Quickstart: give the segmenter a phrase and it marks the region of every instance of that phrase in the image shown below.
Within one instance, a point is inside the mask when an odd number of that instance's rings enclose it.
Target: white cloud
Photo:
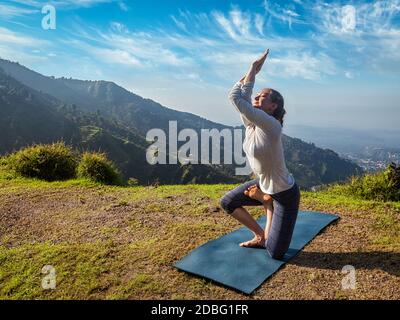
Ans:
[[[235,8],[230,11],[231,22],[234,25],[236,29],[241,35],[247,36],[249,35],[250,27],[250,15],[247,13],[245,13],[240,10],[236,8]]]
[[[270,1],[264,0],[263,5],[264,10],[267,15],[277,20],[278,21],[288,25],[290,30],[292,28],[292,24],[294,23],[301,24],[305,24],[305,22],[295,10],[293,6],[283,6],[279,4],[272,1]]]
[[[313,8],[313,13],[315,17],[312,21],[314,22],[314,26],[322,33],[326,33],[340,37],[340,36],[349,34],[354,37],[355,36],[360,35],[361,30],[357,26],[357,9],[353,6],[348,5],[342,6],[338,4],[333,4],[322,3],[316,4]]]
[[[337,67],[333,59],[322,53],[316,54],[312,53],[307,42],[294,38],[271,36],[273,34],[263,35],[264,17],[260,14],[250,14],[242,11],[237,7],[232,7],[227,16],[218,11],[214,11],[207,15],[203,13],[193,15],[189,12],[179,11],[179,16],[170,16],[172,22],[185,32],[171,31],[166,28],[143,32],[133,32],[120,22],[112,22],[110,30],[104,32],[87,29],[73,32],[74,36],[79,36],[81,40],[73,45],[84,50],[109,63],[125,64],[134,67],[140,66],[160,72],[168,68],[169,72],[178,78],[185,78],[191,80],[212,79],[216,83],[225,83],[239,76],[246,70],[253,59],[257,58],[263,49],[269,47],[271,51],[268,73],[278,78],[301,78],[315,81],[319,81],[325,77],[333,74]],[[88,41],[95,43],[91,47],[81,45]],[[192,24],[186,22],[192,20]]]
[[[158,37],[147,33],[133,33],[135,32],[127,34],[111,33],[102,34],[100,41],[105,45],[111,45],[115,48],[128,52],[143,61],[147,61],[151,65],[157,66],[164,65],[168,65],[180,67],[187,66],[192,64],[192,58],[185,56],[178,56],[172,49],[168,48],[159,35]]]
[[[124,24],[117,22],[111,22],[110,27],[111,25],[111,29],[121,33],[128,32],[128,31]]]
[[[283,9],[283,13],[289,16],[294,17],[298,17],[301,16],[297,13],[289,9]]]
[[[48,42],[43,40],[36,39],[31,37],[25,36],[19,33],[8,30],[10,29],[0,27],[0,44],[16,45],[28,47],[39,47],[48,44]]]
[[[349,64],[351,59],[358,63],[356,58],[343,53],[346,49],[334,44],[338,39],[342,45],[356,46],[353,50],[359,55],[365,56],[369,42],[363,36],[367,31],[357,29],[343,32],[340,17],[342,5],[318,2],[313,8],[308,0],[302,0],[301,5],[314,17],[313,24],[316,31],[311,38],[292,37],[287,35],[280,37],[272,30],[265,30],[265,18],[271,16],[283,23],[304,23],[305,16],[299,15],[298,7],[276,4],[271,1],[263,3],[266,15],[256,12],[249,13],[234,5],[226,14],[216,10],[209,13],[194,13],[178,10],[178,14],[170,15],[173,31],[169,30],[168,26],[143,32],[133,31],[120,22],[111,22],[109,30],[101,31],[89,26],[81,28],[82,23],[77,24],[79,29],[71,32],[72,37],[80,41],[69,43],[77,49],[82,49],[104,62],[129,66],[135,68],[141,67],[149,70],[163,72],[167,70],[177,76],[195,80],[207,78],[227,82],[241,74],[261,51],[267,47],[271,49],[268,71],[271,76],[284,79],[297,78],[320,81],[334,74],[339,74],[349,77],[349,70],[354,70],[354,65]],[[394,61],[399,58],[400,52],[399,30],[395,28],[381,28],[372,31],[370,26],[364,30],[371,30],[370,35],[379,35],[379,46],[386,46],[384,53],[387,60]],[[393,0],[392,5],[364,6],[355,7],[357,11],[368,12],[368,17],[379,17],[387,20],[389,11],[393,18],[398,10]],[[14,38],[12,34],[8,33],[1,37],[29,43],[30,39]],[[373,57],[371,61],[372,68],[378,68],[381,57]],[[92,5],[105,1],[83,1],[81,5]],[[77,4],[77,1],[64,1],[69,4]],[[374,23],[368,18],[368,24]]]
[[[110,63],[124,64],[135,67],[155,68],[158,67],[173,67],[180,68],[193,66],[193,59],[190,57],[176,54],[173,49],[168,47],[171,45],[163,34],[159,34],[142,32],[132,32],[126,28],[126,26],[118,22],[112,22],[110,30],[103,32],[90,27],[90,32],[78,28],[73,30],[73,38],[64,42],[78,49],[81,49],[97,57]]]
[[[34,9],[28,9],[10,5],[2,4],[0,4],[0,17],[5,18],[11,18],[19,16],[27,15],[32,14],[39,12],[38,10]]]
[[[133,66],[138,67],[136,66],[141,66],[141,62],[135,57],[129,53],[129,52],[118,49],[99,48],[93,47],[88,47],[87,50],[95,56],[100,59],[107,63],[121,64],[124,65]]]
[[[345,72],[345,77],[349,79],[353,79],[354,78],[354,74],[352,72],[348,71]]]
[[[297,53],[299,54],[289,53],[287,55],[275,58],[271,58],[269,62],[270,65],[269,72],[274,75],[286,78],[293,78],[297,77],[309,80],[320,81],[325,75],[332,75],[336,74],[337,67],[332,59],[328,55],[320,53],[321,54],[314,55],[308,52]]]
[[[391,28],[394,18],[400,11],[400,0],[383,0],[372,3],[363,3],[348,5],[342,5],[338,3],[328,3],[320,2],[307,8],[312,11],[312,21],[317,30],[339,36],[344,33],[351,31],[356,35],[362,36],[375,35],[381,30],[386,30]],[[354,25],[351,22],[353,14],[355,18]],[[350,28],[346,28],[346,24],[350,22]]]
[[[395,18],[399,19],[400,7],[400,0],[383,0],[372,3],[355,3],[351,6],[347,5],[343,6],[338,3],[328,3],[308,4],[308,8],[312,14],[310,21],[312,21],[317,32],[314,37],[316,43],[327,50],[336,51],[337,59],[344,52],[348,52],[346,60],[352,61],[350,67],[364,68],[367,64],[369,69],[381,74],[388,73],[394,74],[399,72],[400,66],[400,30],[396,25]],[[347,15],[352,16],[354,13],[355,19],[347,17]]]
[[[128,6],[125,2],[122,1],[118,3],[119,6],[121,10],[126,12],[129,11],[130,8]]]
[[[176,16],[171,15],[171,19],[174,21],[177,26],[178,27],[184,31],[187,31],[185,23],[184,24],[181,20],[180,22],[177,18],[174,17]]]
[[[129,7],[124,0],[54,0],[50,1],[30,0],[8,0],[15,4],[25,6],[23,8],[19,6],[14,8],[18,9],[21,14],[25,11],[28,13],[28,10],[35,10],[35,12],[43,7],[44,5],[49,4],[53,5],[57,10],[72,10],[80,8],[89,8],[97,6],[102,4],[109,3],[115,3],[121,10],[125,12],[129,11]],[[31,9],[25,9],[26,7]]]
[[[99,4],[106,3],[115,2],[118,0],[54,0],[50,3],[57,8],[68,9],[72,9],[81,7],[85,7],[88,8]],[[39,8],[40,8],[46,4],[46,2],[34,0],[9,0],[15,3],[22,4],[28,6]],[[117,2],[121,3],[121,1]]]
[[[264,17],[260,14],[255,14],[255,24],[256,28],[259,33],[259,34],[263,36],[264,34],[263,28],[264,28],[265,21]]]
[[[221,37],[227,36],[239,43],[254,44],[254,41],[264,40],[264,31],[265,17],[259,13],[252,14],[241,10],[237,7],[233,7],[228,13],[227,15],[219,11],[212,11],[211,16],[216,23],[213,27],[218,32]]]
[[[0,57],[4,59],[8,59],[13,61],[17,61],[21,63],[35,63],[39,61],[43,61],[47,59],[46,50],[50,47],[50,43],[48,41],[27,36],[17,32],[12,31],[6,28],[0,27]]]
[[[5,46],[0,43],[0,58],[5,59],[16,62],[18,62],[25,65],[29,65],[34,64],[39,62],[41,63],[45,63],[48,57],[46,55],[39,53],[30,53],[21,51],[20,48],[11,47],[9,46]]]
[[[232,39],[237,39],[238,37],[236,33],[233,28],[231,21],[226,18],[222,13],[218,12],[214,12],[213,15],[213,16],[218,23]]]
[[[227,16],[217,10],[210,13],[216,24],[211,30],[215,31],[214,35],[208,31],[208,38],[198,36],[198,30],[187,30],[188,34],[184,35],[169,35],[165,41],[172,47],[177,47],[194,54],[201,65],[208,65],[207,70],[202,71],[203,74],[213,72],[213,78],[228,80],[244,72],[252,60],[260,55],[260,48],[271,48],[272,56],[269,60],[268,73],[279,78],[301,78],[310,80],[319,81],[325,77],[336,73],[338,67],[333,59],[323,53],[313,54],[307,42],[294,38],[273,36],[269,34],[265,36],[263,30],[265,17],[260,14],[251,14],[241,11],[238,7],[234,7]],[[190,13],[185,13],[183,18],[191,20]],[[296,17],[296,13],[289,10],[291,15]],[[208,39],[209,45],[204,39]]]

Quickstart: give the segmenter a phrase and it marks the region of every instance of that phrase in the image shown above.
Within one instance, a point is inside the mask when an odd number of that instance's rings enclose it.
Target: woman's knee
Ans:
[[[283,252],[279,250],[268,250],[268,252],[271,257],[272,258],[277,260],[281,260],[283,257],[285,253],[286,252]]]
[[[285,247],[281,246],[277,247],[273,247],[271,248],[267,246],[267,251],[271,257],[272,258],[277,260],[281,260],[283,258],[289,247],[290,246]]]
[[[230,197],[226,194],[220,200],[220,205],[225,212],[231,215],[234,210],[232,198]]]

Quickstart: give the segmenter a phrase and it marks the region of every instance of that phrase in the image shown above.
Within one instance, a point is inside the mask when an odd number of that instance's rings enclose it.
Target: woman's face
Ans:
[[[254,107],[262,110],[271,115],[272,115],[276,108],[277,108],[277,104],[270,101],[270,97],[269,96],[272,90],[268,89],[262,89],[254,98],[253,105]]]

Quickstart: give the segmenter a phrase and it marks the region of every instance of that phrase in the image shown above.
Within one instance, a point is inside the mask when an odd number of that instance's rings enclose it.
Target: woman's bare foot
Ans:
[[[241,248],[242,247],[259,248],[265,248],[265,239],[264,237],[256,236],[253,239],[245,242],[240,243]]]
[[[269,195],[262,192],[260,188],[259,189],[257,185],[252,185],[254,186],[251,186],[246,190],[244,192],[245,195],[250,197],[251,198],[259,201],[265,205],[267,205],[267,203],[272,201],[272,197]]]

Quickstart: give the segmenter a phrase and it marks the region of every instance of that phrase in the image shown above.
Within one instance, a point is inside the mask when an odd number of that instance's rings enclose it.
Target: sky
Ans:
[[[296,0],[288,1],[256,0],[168,0],[148,1],[102,0],[67,0],[49,1],[27,0],[0,0],[0,57],[20,63],[38,72],[50,76],[112,81],[141,96],[152,99],[170,108],[193,113],[214,121],[230,125],[240,125],[240,118],[227,98],[230,87],[244,75],[252,61],[269,47],[270,55],[256,81],[255,92],[265,87],[275,88],[284,95],[287,114],[284,126],[306,125],[310,126],[375,130],[398,130],[400,113],[400,0],[364,1],[322,1]],[[47,3],[55,10],[55,19],[50,19]]]

